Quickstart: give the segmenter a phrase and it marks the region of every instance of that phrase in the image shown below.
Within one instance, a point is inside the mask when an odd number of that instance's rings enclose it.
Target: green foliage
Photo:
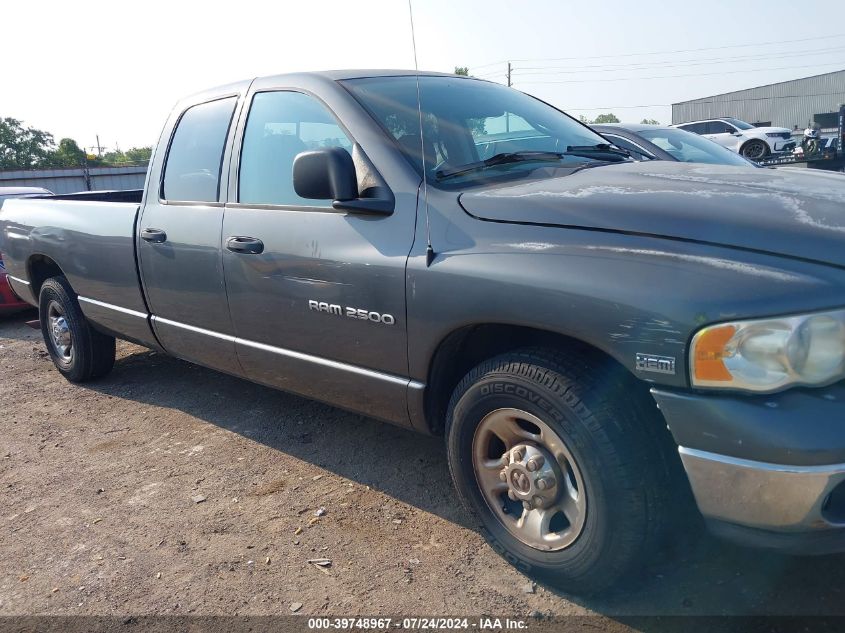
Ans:
[[[24,126],[22,122],[13,118],[7,117],[0,119],[0,169],[33,169],[47,165],[54,146],[54,141],[51,134],[34,128]]]
[[[64,138],[60,140],[58,148],[49,155],[47,159],[47,164],[52,167],[80,167],[85,165],[86,161],[86,153],[80,148],[75,140],[68,138]]]
[[[0,168],[9,170],[18,169],[25,170],[64,167],[99,166],[146,163],[151,159],[152,147],[132,148],[128,150],[108,152],[99,157],[86,156],[85,152],[73,138],[62,138],[57,147],[52,134],[31,127],[27,127],[19,120],[10,117],[0,118]]]
[[[621,120],[612,113],[598,115],[591,123],[597,124],[610,123],[619,123]]]
[[[454,69],[454,74],[464,76],[469,76],[469,68],[467,67],[462,67],[456,66]]]
[[[639,123],[643,124],[656,125],[660,125],[660,122],[655,119],[651,119],[645,118]]]
[[[117,150],[103,154],[99,160],[105,165],[137,164],[149,162],[152,151],[152,147],[148,147],[134,148],[124,151]]]
[[[614,123],[619,123],[620,119],[616,117],[613,113],[599,114],[595,119],[591,120],[583,115],[579,115],[579,120],[583,123],[589,125],[593,124]]]

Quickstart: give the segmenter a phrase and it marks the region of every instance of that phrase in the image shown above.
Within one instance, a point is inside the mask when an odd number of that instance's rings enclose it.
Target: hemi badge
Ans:
[[[675,358],[671,357],[654,355],[648,354],[636,353],[636,370],[643,371],[675,375]]]

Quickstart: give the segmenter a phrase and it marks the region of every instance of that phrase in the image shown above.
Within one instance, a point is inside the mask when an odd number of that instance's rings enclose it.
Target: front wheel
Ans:
[[[448,462],[459,494],[493,548],[521,571],[572,593],[589,594],[607,589],[647,556],[666,522],[668,461],[657,432],[661,429],[645,401],[620,368],[578,354],[566,355],[528,349],[489,360],[472,370],[454,391],[447,415]]]
[[[84,382],[105,375],[112,369],[115,359],[115,339],[92,328],[84,316],[74,292],[64,276],[50,278],[42,285],[39,296],[39,316],[42,334],[49,354],[59,372],[70,382]]]
[[[745,157],[751,160],[760,160],[766,157],[769,153],[769,149],[765,142],[761,140],[752,140],[748,142],[741,148],[740,153]]]

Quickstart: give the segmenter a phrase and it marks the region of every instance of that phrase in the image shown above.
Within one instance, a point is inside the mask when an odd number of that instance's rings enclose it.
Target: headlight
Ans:
[[[769,319],[737,321],[705,327],[693,337],[690,353],[690,371],[693,386],[737,389],[760,392],[769,392],[795,385],[817,386],[826,384],[845,376],[845,310]]]

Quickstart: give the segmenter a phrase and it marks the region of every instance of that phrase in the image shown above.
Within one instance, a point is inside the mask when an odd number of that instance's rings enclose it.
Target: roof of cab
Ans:
[[[246,91],[251,84],[258,82],[262,84],[294,84],[298,81],[313,80],[328,82],[376,77],[395,77],[416,75],[417,71],[408,69],[349,69],[342,70],[306,71],[256,77],[231,83],[216,86],[185,96],[177,102],[175,110],[179,110],[193,104],[228,93],[235,93]],[[446,73],[430,71],[419,71],[419,76],[437,76],[484,81],[476,78]]]
[[[290,75],[309,75],[320,76],[334,80],[342,80],[375,77],[404,76],[414,75],[418,73],[421,76],[438,76],[461,77],[452,73],[446,73],[430,71],[417,71],[410,69],[348,69],[344,70],[332,70],[291,73],[266,77],[261,78],[269,78],[284,77]]]

